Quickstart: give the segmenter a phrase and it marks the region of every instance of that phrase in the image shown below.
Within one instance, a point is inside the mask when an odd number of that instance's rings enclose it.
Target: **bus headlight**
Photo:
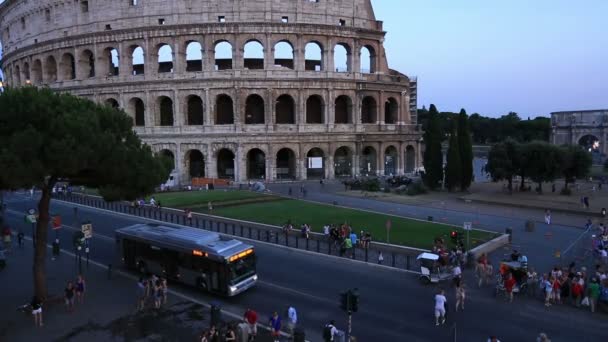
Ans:
[[[237,291],[237,287],[235,286],[230,286],[229,289],[231,294],[236,292]]]
[[[255,275],[252,277],[253,281],[257,281],[258,279],[257,273],[256,275]]]

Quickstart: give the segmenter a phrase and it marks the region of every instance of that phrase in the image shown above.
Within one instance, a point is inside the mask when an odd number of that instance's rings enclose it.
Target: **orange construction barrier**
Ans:
[[[192,186],[196,186],[201,187],[212,184],[215,185],[221,185],[226,186],[230,184],[231,180],[227,179],[204,178],[192,178]]]

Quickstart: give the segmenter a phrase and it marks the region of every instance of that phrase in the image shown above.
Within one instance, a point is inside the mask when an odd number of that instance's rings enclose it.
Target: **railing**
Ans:
[[[367,248],[355,246],[348,251],[341,249],[338,243],[319,233],[310,233],[309,238],[305,238],[299,231],[292,230],[286,233],[280,227],[246,221],[237,220],[199,213],[193,214],[191,219],[181,210],[148,206],[134,206],[130,203],[124,202],[107,202],[100,197],[74,193],[69,194],[54,194],[52,198],[91,207],[131,215],[147,219],[198,228],[238,237],[304,250],[315,253],[337,256],[365,262],[413,271],[419,271],[416,256],[425,250],[404,247],[375,242],[371,242]]]

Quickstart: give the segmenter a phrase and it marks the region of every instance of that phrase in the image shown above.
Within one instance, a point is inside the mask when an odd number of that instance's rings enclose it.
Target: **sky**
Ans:
[[[519,113],[521,117],[547,116],[553,111],[608,108],[608,27],[605,23],[608,10],[608,0],[519,0],[503,1],[469,0],[372,0],[377,20],[384,21],[386,57],[391,68],[418,78],[418,99],[419,107],[435,104],[440,111],[458,111],[464,107],[469,114],[475,112],[488,116],[497,117],[512,111]]]

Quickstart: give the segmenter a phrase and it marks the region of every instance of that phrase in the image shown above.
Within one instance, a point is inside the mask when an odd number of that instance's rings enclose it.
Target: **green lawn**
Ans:
[[[220,190],[215,190],[211,191],[195,191],[173,192],[169,192],[157,193],[153,195],[156,200],[161,201],[162,207],[183,208],[191,206],[206,206],[209,201],[215,204],[230,201],[236,201],[244,199],[249,199],[266,195],[248,191],[240,191],[232,190],[228,191]],[[149,201],[148,197],[145,201]]]
[[[450,231],[456,229],[462,233],[462,229],[430,222],[413,220],[380,214],[313,203],[296,200],[286,199],[284,200],[260,203],[254,203],[214,209],[213,214],[226,217],[275,225],[284,225],[289,219],[296,228],[303,223],[307,223],[311,225],[313,231],[321,232],[323,225],[328,223],[341,224],[346,222],[354,228],[357,232],[361,230],[371,231],[373,240],[386,242],[386,234],[385,223],[389,217],[393,223],[390,233],[390,242],[407,246],[430,249],[434,238],[440,236],[446,236],[448,241]],[[486,241],[494,237],[494,234],[478,231],[471,231],[471,248],[481,241]]]

